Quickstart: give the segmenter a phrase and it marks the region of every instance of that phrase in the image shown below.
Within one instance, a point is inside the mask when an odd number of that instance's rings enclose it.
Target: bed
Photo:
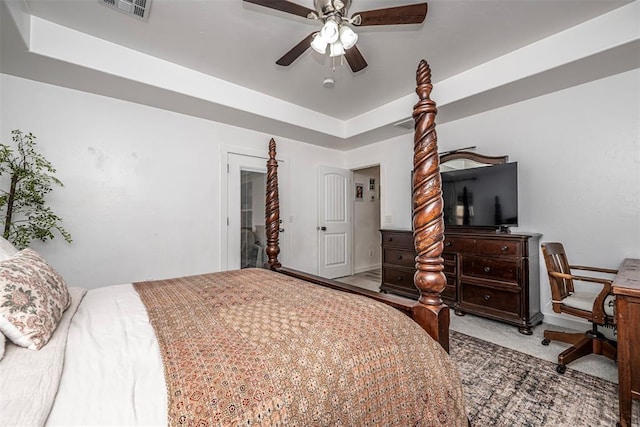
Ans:
[[[67,288],[63,279],[34,250],[9,251],[0,262],[0,387],[0,425],[358,425],[467,425],[461,382],[448,354],[449,309],[439,298],[444,287],[442,206],[435,126],[436,104],[429,98],[432,87],[429,65],[422,60],[417,71],[417,92],[419,100],[415,107],[413,223],[417,254],[415,283],[422,294],[418,301],[368,291],[283,267],[278,260],[278,234],[279,212],[275,140],[269,142],[266,219],[268,269],[253,268],[91,289]]]

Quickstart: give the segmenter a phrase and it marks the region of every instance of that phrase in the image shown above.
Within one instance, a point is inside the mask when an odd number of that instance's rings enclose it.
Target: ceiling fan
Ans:
[[[367,67],[367,63],[358,49],[355,45],[358,37],[349,26],[397,25],[402,24],[418,24],[423,22],[427,13],[427,3],[422,3],[358,12],[347,18],[351,0],[314,0],[314,10],[286,0],[243,0],[247,2],[314,20],[322,21],[323,25],[322,30],[311,33],[278,60],[276,64],[286,67],[292,63],[310,47],[323,55],[329,47],[329,55],[333,57],[344,55],[352,71],[357,72]]]

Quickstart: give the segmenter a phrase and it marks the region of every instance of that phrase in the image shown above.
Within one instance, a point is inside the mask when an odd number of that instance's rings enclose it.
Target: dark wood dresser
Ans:
[[[533,326],[541,322],[543,317],[540,311],[539,276],[539,234],[479,232],[466,231],[446,231],[443,255],[447,285],[442,294],[442,300],[460,315],[469,313],[497,320],[518,326],[520,333],[531,334]],[[413,276],[415,272],[415,252],[412,232],[408,230],[382,230],[382,291],[414,298],[418,298],[418,292],[413,283]]]

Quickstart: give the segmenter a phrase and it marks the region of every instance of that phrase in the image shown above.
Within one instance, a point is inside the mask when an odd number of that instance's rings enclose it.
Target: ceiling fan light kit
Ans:
[[[339,25],[334,18],[329,18],[325,23],[322,28],[320,32],[321,37],[328,43],[330,44],[334,43],[338,40],[339,36]]]
[[[352,47],[356,44],[358,39],[358,35],[350,28],[346,26],[342,26],[340,30],[340,41],[343,46],[345,50]]]
[[[282,0],[242,0],[248,3],[255,4],[314,20],[320,20],[323,24],[321,30],[310,34],[279,59],[276,64],[284,66],[290,65],[310,47],[320,54],[326,54],[329,45],[329,57],[334,58],[344,55],[351,69],[355,73],[367,67],[367,63],[357,47],[358,36],[347,24],[357,26],[417,24],[423,23],[427,13],[427,3],[420,3],[361,12],[355,14],[348,18],[348,10],[351,4],[351,0],[314,0],[315,11],[293,2]]]
[[[343,45],[340,42],[336,42],[331,44],[330,49],[330,57],[337,57],[343,55],[345,52]]]
[[[330,57],[334,57],[344,55],[345,50],[349,49],[355,45],[358,39],[357,34],[350,28],[344,25],[338,23],[334,17],[329,17],[319,33],[314,34],[314,37],[311,46],[315,51],[321,54],[325,54],[327,46],[330,46]]]
[[[311,43],[311,47],[317,52],[321,54],[325,54],[326,52],[327,43],[320,35],[320,33],[315,33],[314,36],[313,40]]]

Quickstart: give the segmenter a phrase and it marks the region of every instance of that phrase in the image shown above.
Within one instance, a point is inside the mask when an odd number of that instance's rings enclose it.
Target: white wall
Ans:
[[[347,152],[346,156],[347,168],[356,169],[376,164],[380,164],[380,186],[381,218],[381,228],[398,229],[411,229],[411,171],[413,167],[413,134],[394,138]]]
[[[2,75],[1,119],[2,141],[8,143],[11,128],[34,132],[44,155],[53,163],[66,186],[51,193],[51,204],[75,239],[70,246],[61,239],[34,245],[72,284],[88,287],[219,270],[221,257],[221,147],[234,147],[234,151],[266,152],[269,135],[118,100]],[[640,101],[640,70],[635,70],[438,126],[437,131],[441,151],[477,144],[480,154],[507,155],[519,164],[520,226],[516,231],[542,232],[544,240],[564,241],[573,262],[615,268],[624,257],[640,257]],[[289,160],[288,182],[280,182],[281,193],[288,201],[290,218],[284,218],[289,240],[289,266],[317,273],[317,166],[326,165],[354,169],[380,164],[382,228],[411,228],[410,173],[412,166],[412,134],[406,135],[344,153],[276,137],[279,155]],[[546,270],[541,263],[542,301],[549,301]],[[548,321],[553,321],[549,305],[542,308]],[[432,98],[438,101],[436,87]]]
[[[490,155],[509,155],[510,160],[519,163],[519,227],[512,230],[543,233],[542,241],[563,241],[572,263],[614,268],[626,257],[640,258],[640,69],[631,71],[437,126],[439,149],[443,151],[474,145],[479,153]],[[409,175],[411,168],[412,134],[347,153],[347,163],[369,162],[381,164],[382,178],[383,228],[410,228]],[[550,299],[546,268],[540,254],[541,301],[546,302]],[[543,308],[546,322],[559,322],[547,303]],[[384,224],[384,215],[392,215],[392,224]],[[433,100],[438,100],[435,86]]]
[[[221,241],[222,219],[227,213],[220,213],[221,199],[222,147],[239,152],[247,150],[266,154],[269,138],[275,137],[278,147],[278,155],[289,160],[289,182],[280,182],[280,193],[288,201],[290,218],[284,218],[291,250],[288,255],[288,266],[311,272],[317,271],[316,213],[316,169],[319,164],[334,164],[342,159],[342,153],[294,141],[158,109],[0,74],[2,143],[10,143],[10,130],[19,129],[36,134],[39,149],[57,168],[57,176],[66,185],[50,194],[50,204],[74,239],[70,246],[60,237],[44,244],[37,242],[32,245],[66,278],[70,285],[92,287],[156,278],[171,277],[219,270],[225,244]]]

